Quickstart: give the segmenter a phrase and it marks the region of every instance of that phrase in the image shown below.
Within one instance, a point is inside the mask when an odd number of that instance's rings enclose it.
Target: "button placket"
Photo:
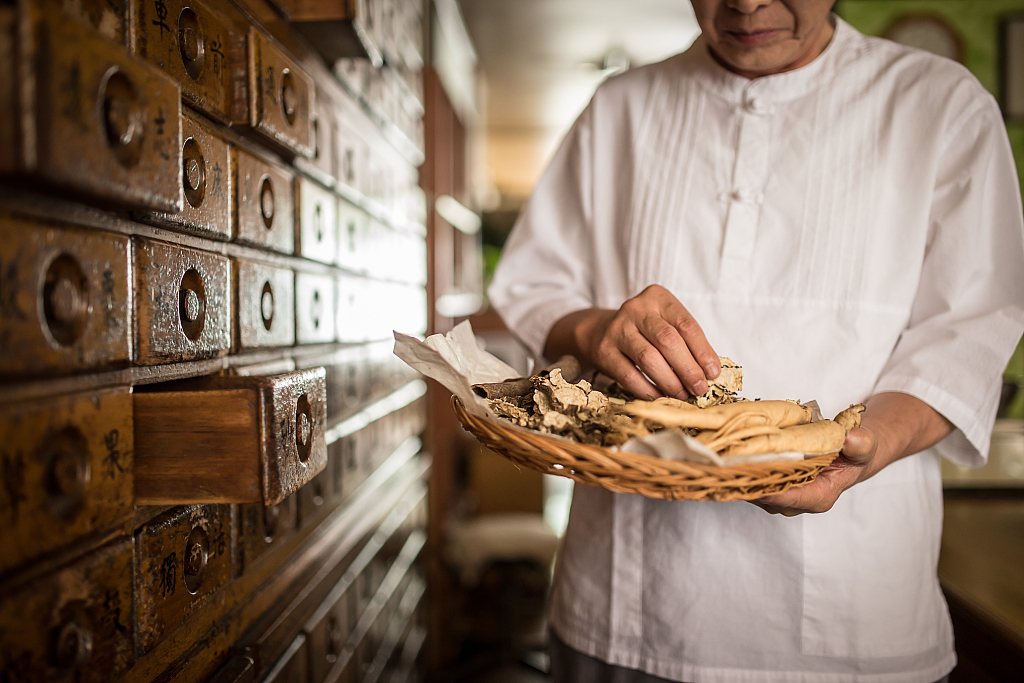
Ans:
[[[748,291],[750,284],[750,264],[763,202],[763,190],[767,180],[771,106],[749,90],[744,94],[732,186],[725,196],[730,203],[727,214],[720,269],[720,286],[722,290],[738,293]]]

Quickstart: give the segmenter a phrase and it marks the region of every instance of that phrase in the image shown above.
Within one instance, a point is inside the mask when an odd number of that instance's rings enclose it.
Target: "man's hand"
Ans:
[[[861,427],[850,430],[839,457],[810,484],[751,502],[771,513],[792,516],[808,512],[819,513],[829,511],[843,492],[856,484],[869,478],[896,460],[919,452],[936,444],[952,431],[953,424],[921,400],[907,394],[887,392],[875,395],[867,401]]]
[[[663,395],[686,399],[690,394],[699,395],[707,392],[708,380],[716,378],[720,372],[720,362],[697,322],[681,303],[665,288],[653,284],[637,296],[625,302],[617,311],[609,309],[587,309],[570,314],[557,322],[550,333],[545,348],[545,355],[552,358],[567,354],[576,355],[584,366],[593,367],[617,381],[622,387],[639,398],[655,398]]]

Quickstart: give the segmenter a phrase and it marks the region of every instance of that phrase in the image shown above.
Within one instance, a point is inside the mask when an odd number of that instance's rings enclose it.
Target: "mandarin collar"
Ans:
[[[836,26],[833,38],[820,55],[807,65],[787,72],[751,79],[733,73],[720,64],[712,57],[702,36],[698,37],[691,48],[685,53],[693,59],[692,66],[696,68],[701,76],[698,81],[709,90],[729,101],[741,102],[755,96],[764,103],[783,103],[797,99],[831,81],[859,50],[858,32],[839,17],[832,15]]]

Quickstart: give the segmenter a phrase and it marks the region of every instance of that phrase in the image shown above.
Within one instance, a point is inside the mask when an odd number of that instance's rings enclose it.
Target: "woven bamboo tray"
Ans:
[[[483,419],[468,413],[458,398],[453,396],[452,405],[462,425],[484,445],[520,466],[545,473],[567,477],[582,484],[601,487],[616,492],[637,493],[654,499],[730,501],[755,499],[808,484],[836,458],[838,454],[821,455],[800,461],[743,464],[731,467],[724,467],[666,460],[646,455],[616,451],[603,447],[577,443],[514,427],[495,419]]]

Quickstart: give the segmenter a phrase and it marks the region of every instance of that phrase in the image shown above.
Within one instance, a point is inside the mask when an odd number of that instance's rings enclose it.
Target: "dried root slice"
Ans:
[[[708,430],[699,433],[696,438],[709,448],[717,452],[723,451],[748,439],[781,433],[780,428],[770,425],[760,425],[732,431],[727,433],[722,433],[722,429],[716,432]]]
[[[813,455],[818,455],[838,452],[842,447],[849,431],[860,424],[860,416],[864,409],[863,405],[855,405],[843,411],[834,420],[823,420],[812,423],[791,426],[780,430],[779,434],[769,434],[748,439],[730,447],[720,454],[726,457],[731,456],[795,451]]]
[[[745,401],[719,405],[702,409],[674,399],[659,399],[652,402],[633,401],[619,408],[626,413],[666,427],[677,427],[704,430],[720,430],[732,419],[743,415],[745,420],[756,421],[781,428],[808,423],[812,415],[811,408],[792,401]]]
[[[721,368],[719,376],[710,382],[707,390],[704,394],[687,398],[687,403],[702,408],[737,401],[737,395],[742,389],[742,367],[727,357],[719,357]]]

